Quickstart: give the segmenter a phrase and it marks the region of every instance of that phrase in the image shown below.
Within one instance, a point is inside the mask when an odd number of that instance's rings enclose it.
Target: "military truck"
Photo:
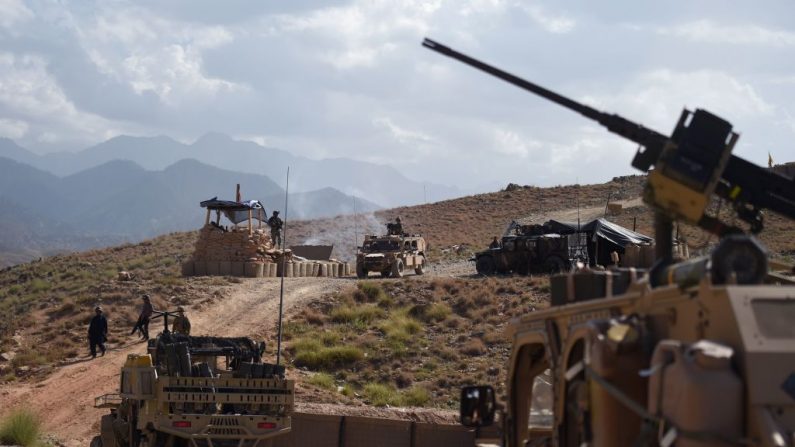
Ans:
[[[382,277],[402,277],[406,269],[413,269],[416,275],[423,275],[427,261],[426,256],[427,244],[421,235],[413,235],[396,230],[395,224],[387,224],[387,234],[382,236],[366,235],[363,244],[357,252],[356,263],[356,271],[359,278],[367,278],[370,272],[379,272]]]
[[[573,264],[578,261],[587,262],[587,253],[582,233],[563,235],[556,233],[550,228],[539,225],[520,225],[512,222],[503,236],[499,247],[492,248],[476,253],[473,259],[478,273],[484,275],[503,274],[511,272],[520,274],[539,273],[556,273],[570,270]]]
[[[91,447],[221,446],[256,447],[265,441],[290,431],[294,394],[294,381],[284,379],[284,366],[261,362],[265,345],[244,337],[230,338],[182,335],[166,330],[148,343],[147,354],[130,354],[121,370],[119,393],[104,395],[96,398],[95,407],[110,409],[100,420],[100,435],[93,439]],[[162,315],[167,329],[170,312],[156,312]]]
[[[461,394],[461,421],[466,426],[481,427],[493,424],[498,413],[501,431],[496,441],[508,446],[719,446],[740,445],[795,446],[795,279],[790,265],[787,274],[769,271],[768,254],[753,235],[763,230],[763,210],[769,210],[795,222],[795,180],[765,169],[730,154],[738,136],[728,122],[704,110],[684,110],[670,138],[617,115],[603,113],[427,39],[423,45],[581,113],[640,145],[632,165],[649,175],[643,198],[654,210],[656,263],[649,269],[581,270],[551,277],[551,309],[529,313],[512,322],[507,333],[513,344],[508,366],[506,403],[499,406],[492,386],[464,387]],[[673,262],[673,220],[682,220],[722,238],[710,255],[681,262]],[[708,213],[710,202],[727,201],[737,218],[730,224]],[[543,386],[542,375],[548,375],[553,396],[544,409],[534,405]]]

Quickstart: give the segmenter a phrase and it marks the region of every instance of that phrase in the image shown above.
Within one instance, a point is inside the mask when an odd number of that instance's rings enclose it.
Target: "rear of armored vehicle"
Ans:
[[[262,445],[265,441],[290,431],[290,415],[293,409],[294,381],[284,379],[284,367],[261,362],[259,345],[245,338],[190,337],[167,333],[168,341],[162,335],[150,345],[150,354],[130,356],[122,370],[119,395],[98,397],[97,406],[111,408],[111,413],[102,417],[100,441],[93,447],[152,446],[221,446],[252,447]]]
[[[671,445],[684,446],[719,446],[734,445],[793,446],[795,438],[795,286],[747,285],[713,285],[707,280],[685,289],[675,285],[649,289],[641,279],[620,295],[560,305],[549,310],[528,315],[515,322],[508,332],[514,342],[507,383],[508,400],[503,419],[503,434],[507,445],[522,446],[534,441],[563,446]],[[552,394],[560,397],[539,407],[539,382],[550,374]]]

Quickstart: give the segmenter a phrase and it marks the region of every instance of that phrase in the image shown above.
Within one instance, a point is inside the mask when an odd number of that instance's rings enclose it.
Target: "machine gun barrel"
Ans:
[[[605,113],[592,108],[507,72],[463,54],[427,38],[422,42],[423,46],[439,53],[457,60],[483,71],[521,88],[529,91],[569,109],[576,111],[586,117],[598,122],[609,130],[649,149],[661,151],[663,144],[669,139],[664,135],[626,119],[618,115]],[[647,166],[635,166],[645,171],[653,164],[649,162]]]
[[[461,53],[430,39],[425,38],[422,45],[427,48],[476,68],[574,111],[601,124],[610,131],[643,146],[644,150],[638,150],[631,165],[645,173],[660,160],[665,145],[670,139],[665,135],[624,118],[616,114],[609,114],[597,110]],[[735,203],[739,201],[750,205],[754,214],[757,209],[766,208],[790,218],[795,218],[795,180],[765,169],[732,154],[721,177],[727,184],[716,193],[723,198]]]

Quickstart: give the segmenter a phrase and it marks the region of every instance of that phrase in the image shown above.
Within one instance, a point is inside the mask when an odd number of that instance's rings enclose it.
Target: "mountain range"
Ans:
[[[284,208],[284,190],[267,176],[225,170],[190,159],[180,160],[162,170],[147,170],[132,161],[114,160],[62,177],[4,157],[0,157],[0,259],[0,266],[14,264],[57,252],[79,250],[139,240],[165,233],[199,228],[204,222],[204,210],[199,207],[199,202],[217,196],[221,199],[234,199],[235,185],[240,183],[243,199],[260,199],[267,211]],[[305,219],[353,213],[354,198],[333,188],[327,187],[312,191],[290,193],[289,219]],[[380,208],[378,204],[356,197],[357,212],[371,212]]]
[[[162,170],[181,160],[192,159],[214,167],[242,173],[260,174],[279,181],[285,178],[286,168],[290,166],[290,190],[304,192],[330,187],[350,195],[355,195],[387,207],[403,206],[425,202],[424,190],[432,191],[434,201],[463,196],[465,192],[455,187],[412,180],[394,167],[341,158],[333,158],[317,160],[296,156],[286,151],[262,146],[253,142],[235,140],[224,134],[208,133],[191,144],[185,144],[165,136],[147,137],[119,136],[77,152],[57,152],[39,155],[19,146],[12,140],[0,138],[0,157],[5,157],[29,165],[58,176],[68,176],[116,160],[130,160],[146,170]]]

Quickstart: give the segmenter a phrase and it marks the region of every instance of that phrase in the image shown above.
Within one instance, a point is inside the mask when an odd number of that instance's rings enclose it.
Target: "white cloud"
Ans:
[[[0,53],[0,106],[13,111],[17,118],[5,120],[4,128],[28,137],[31,132],[30,125],[21,120],[35,121],[39,124],[32,136],[39,141],[53,143],[68,137],[77,135],[79,139],[92,138],[98,141],[117,135],[127,129],[111,121],[96,115],[78,110],[57,82],[47,71],[47,65],[42,57],[27,54],[19,56],[9,53]]]
[[[795,32],[767,28],[753,24],[733,25],[718,24],[709,20],[700,20],[671,27],[658,28],[658,33],[665,35],[670,35],[694,41],[718,44],[747,45],[762,45],[776,47],[791,46],[795,45]]]
[[[624,85],[619,91],[599,96],[587,96],[582,101],[597,108],[613,112],[655,128],[664,133],[671,129],[682,108],[703,108],[727,119],[751,117],[762,115],[770,115],[775,111],[775,107],[763,99],[752,85],[741,81],[727,73],[713,70],[701,70],[686,72],[678,72],[668,69],[659,69],[641,73]]]
[[[535,23],[543,28],[547,32],[559,34],[567,33],[573,30],[576,24],[574,19],[561,15],[553,15],[548,13],[544,8],[537,4],[527,4],[520,2],[517,4]]]
[[[390,133],[393,138],[402,144],[434,143],[436,141],[429,136],[420,132],[411,130],[398,126],[390,118],[382,117],[373,120],[373,124],[379,127],[386,128]]]
[[[276,25],[265,26],[269,34],[283,32],[299,34],[311,33],[323,39],[322,49],[312,49],[322,61],[341,70],[375,66],[378,61],[395,50],[397,46],[396,41],[404,34],[420,36],[426,33],[430,26],[429,20],[440,8],[442,1],[404,0],[400,1],[382,0],[359,0],[345,6],[324,8],[301,15],[276,15]]]
[[[154,92],[166,105],[175,106],[183,102],[190,103],[203,98],[211,98],[218,94],[245,91],[247,87],[222,79],[207,76],[203,69],[203,52],[234,42],[234,35],[224,27],[175,22],[154,16],[144,9],[131,8],[108,8],[100,11],[95,20],[85,23],[78,30],[83,47],[101,72],[131,86],[136,93]]]
[[[543,148],[543,143],[526,138],[515,131],[502,128],[494,128],[494,145],[493,150],[500,154],[511,156],[517,156],[523,158],[527,158],[532,152]]]
[[[14,25],[25,22],[33,18],[34,16],[33,12],[20,0],[0,0],[0,27],[7,28],[12,28]]]
[[[27,133],[30,127],[27,122],[20,120],[0,118],[0,136],[12,139],[19,139],[24,137]]]

